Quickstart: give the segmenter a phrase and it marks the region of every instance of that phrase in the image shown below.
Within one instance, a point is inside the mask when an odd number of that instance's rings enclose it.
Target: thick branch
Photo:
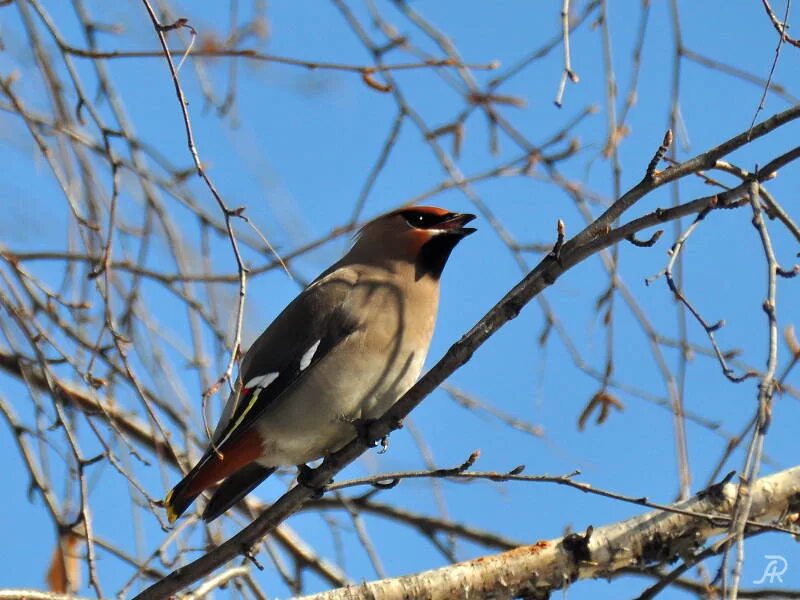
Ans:
[[[306,600],[398,600],[408,598],[457,598],[493,596],[514,597],[521,595],[534,598],[548,597],[552,590],[565,587],[577,579],[606,577],[634,566],[665,563],[689,556],[713,537],[726,531],[728,519],[698,518],[676,513],[655,511],[620,522],[593,529],[587,540],[574,534],[496,554],[409,576],[382,580],[338,589],[306,597]],[[800,500],[800,465],[758,480],[752,487],[752,516],[762,521],[781,518]],[[678,510],[729,517],[732,513],[737,491],[736,484],[726,484],[720,489],[715,489],[674,505]]]

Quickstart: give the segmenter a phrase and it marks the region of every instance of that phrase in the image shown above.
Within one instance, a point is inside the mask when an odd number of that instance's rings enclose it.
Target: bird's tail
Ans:
[[[169,523],[172,524],[183,514],[202,491],[202,489],[196,489],[192,484],[203,461],[193,468],[185,477],[169,491],[164,500],[164,506],[166,510]]]
[[[173,523],[192,503],[202,492],[224,480],[243,467],[253,462],[260,456],[262,445],[261,439],[257,431],[252,429],[242,432],[235,440],[230,440],[219,449],[214,447],[209,448],[197,464],[167,495],[164,502],[169,522]]]
[[[202,515],[203,521],[210,522],[217,518],[245,497],[275,471],[276,467],[265,467],[257,463],[253,463],[240,469],[226,479],[213,494]]]

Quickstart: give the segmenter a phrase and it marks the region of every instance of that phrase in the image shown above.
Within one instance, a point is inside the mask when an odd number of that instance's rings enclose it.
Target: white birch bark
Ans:
[[[307,600],[383,600],[476,598],[545,597],[554,589],[567,587],[575,580],[608,576],[626,567],[658,563],[688,556],[712,538],[726,531],[728,520],[723,518],[731,515],[737,489],[736,485],[729,483],[711,493],[702,494],[670,507],[703,516],[695,516],[659,510],[594,529],[586,543],[577,536],[541,541],[509,551],[407,576],[385,579],[337,589],[303,598]],[[800,465],[757,480],[750,490],[752,497],[751,521],[774,524],[800,510]]]

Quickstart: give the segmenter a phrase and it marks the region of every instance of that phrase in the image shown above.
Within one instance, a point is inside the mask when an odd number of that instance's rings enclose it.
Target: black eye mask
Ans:
[[[406,211],[401,214],[408,224],[410,226],[414,228],[423,229],[435,228],[438,225],[456,216],[454,213],[446,213],[442,215],[436,215],[431,213],[427,213],[412,211]]]

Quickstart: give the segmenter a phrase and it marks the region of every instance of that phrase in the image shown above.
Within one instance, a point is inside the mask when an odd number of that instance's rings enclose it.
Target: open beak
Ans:
[[[477,217],[473,214],[465,213],[457,214],[436,226],[437,228],[445,230],[449,233],[464,237],[477,231],[476,228],[468,227],[463,227]]]

